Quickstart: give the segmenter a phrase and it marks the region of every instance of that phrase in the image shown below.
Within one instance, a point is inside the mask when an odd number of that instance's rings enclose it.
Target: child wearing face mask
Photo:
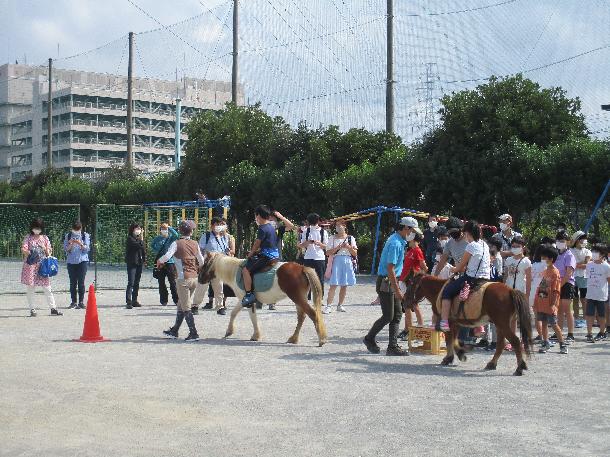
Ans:
[[[572,235],[573,246],[571,251],[576,260],[576,269],[574,274],[575,278],[575,290],[574,288],[575,297],[573,304],[575,324],[575,328],[583,328],[586,324],[584,319],[587,302],[587,277],[586,266],[591,260],[591,252],[587,247],[587,234],[582,231],[578,231]],[[582,318],[579,314],[582,307]]]
[[[146,262],[146,247],[143,238],[143,233],[142,226],[137,223],[130,224],[128,235],[126,242],[126,250],[125,259],[127,268],[128,282],[126,290],[126,308],[131,309],[135,307],[142,307],[138,300],[139,286],[143,267]]]
[[[595,244],[592,249],[592,260],[586,267],[588,279],[586,316],[587,328],[587,334],[586,341],[591,343],[607,339],[607,327],[606,304],[608,301],[608,292],[610,281],[610,266],[606,260],[608,252],[607,246],[600,244]],[[598,334],[594,337],[591,335],[596,312],[600,329]]]
[[[573,254],[568,248],[568,242],[569,238],[567,232],[559,232],[556,237],[556,246],[559,253],[555,265],[559,271],[561,278],[561,293],[558,317],[558,323],[559,327],[563,328],[564,321],[567,321],[568,334],[566,338],[566,343],[569,344],[574,341],[574,317],[571,308],[572,301],[574,297],[574,292],[575,284],[574,273],[576,269],[576,260]],[[550,339],[558,339],[557,335],[553,335]]]
[[[525,256],[525,240],[519,236],[512,239],[510,252],[513,255],[505,260],[504,267],[504,272],[503,279],[505,284],[514,289],[523,292],[529,298],[532,280],[531,273],[531,262],[529,258]],[[512,332],[516,332],[517,323],[516,320],[511,323]],[[505,346],[505,350],[512,350],[510,343]]]
[[[540,323],[541,332],[543,341],[538,353],[547,353],[551,346],[548,336],[548,325],[551,325],[560,344],[560,350],[561,354],[568,354],[568,348],[564,340],[561,328],[557,323],[557,315],[560,303],[561,285],[560,272],[554,265],[559,254],[557,250],[551,246],[545,245],[540,250],[541,261],[547,266],[542,274],[542,279],[537,289],[535,301],[536,321]]]

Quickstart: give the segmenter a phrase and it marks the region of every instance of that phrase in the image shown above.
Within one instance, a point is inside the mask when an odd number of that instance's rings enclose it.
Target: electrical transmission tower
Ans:
[[[422,96],[419,98],[419,102],[423,105],[423,120],[420,116],[421,121],[420,128],[424,133],[433,130],[436,126],[437,118],[439,107],[438,103],[442,89],[440,86],[440,80],[437,63],[432,62],[430,63],[426,63],[425,78],[422,82],[422,86],[416,89]]]

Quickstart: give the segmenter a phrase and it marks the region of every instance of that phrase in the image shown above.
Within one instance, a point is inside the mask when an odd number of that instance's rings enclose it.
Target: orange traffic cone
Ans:
[[[92,343],[106,341],[100,333],[100,329],[98,315],[94,285],[92,283],[89,288],[84,326],[82,335],[78,341]]]

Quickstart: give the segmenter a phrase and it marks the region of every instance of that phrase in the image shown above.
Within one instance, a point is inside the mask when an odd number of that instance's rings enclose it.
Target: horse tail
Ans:
[[[532,331],[533,323],[528,300],[524,293],[517,290],[511,289],[510,293],[513,304],[515,307],[520,325],[520,332],[522,341],[526,355],[530,356],[533,346]]]
[[[325,335],[326,333],[325,327],[321,312],[322,308],[323,296],[323,292],[321,283],[314,269],[307,267],[303,267],[303,272],[307,279],[310,285],[312,293],[312,297],[316,316],[320,332]]]

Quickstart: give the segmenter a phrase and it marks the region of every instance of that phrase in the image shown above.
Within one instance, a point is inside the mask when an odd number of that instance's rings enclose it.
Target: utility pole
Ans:
[[[393,0],[387,0],[387,67],[386,90],[386,132],[390,133],[394,133],[394,83],[393,66],[394,62],[393,49],[393,23],[394,15]]]
[[[47,116],[48,120],[47,131],[47,168],[51,169],[53,165],[52,150],[52,58],[48,58],[48,83]]]
[[[129,169],[133,168],[133,152],[132,150],[133,146],[132,129],[133,115],[132,111],[133,107],[133,96],[132,92],[133,88],[133,43],[134,33],[129,31],[129,49],[128,68],[127,91],[127,119],[126,123],[127,129],[127,150],[126,165]]]
[[[176,171],[180,168],[181,139],[181,98],[176,98],[176,108],[175,131],[175,157],[174,161]]]
[[[233,0],[233,49],[232,56],[233,54],[232,69],[232,103],[237,105],[238,70],[238,62],[239,40],[238,36],[239,22],[239,0]]]

